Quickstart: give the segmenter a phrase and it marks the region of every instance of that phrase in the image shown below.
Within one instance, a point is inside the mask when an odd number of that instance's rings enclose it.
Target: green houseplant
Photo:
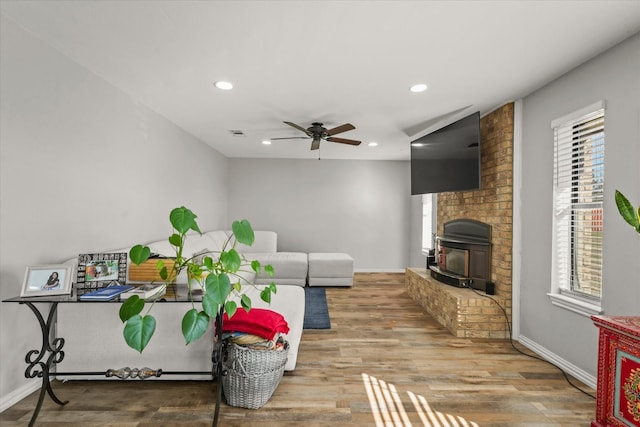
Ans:
[[[183,270],[187,273],[191,307],[184,315],[181,323],[182,333],[188,345],[204,335],[213,319],[216,325],[216,339],[214,343],[212,358],[213,364],[212,373],[219,381],[224,374],[222,362],[225,350],[225,344],[222,340],[223,316],[225,312],[230,318],[237,310],[237,303],[229,297],[238,295],[241,307],[247,311],[251,310],[251,299],[242,292],[243,285],[252,285],[238,273],[245,271],[252,271],[258,274],[264,269],[268,276],[273,277],[273,268],[269,265],[262,266],[257,260],[247,261],[235,248],[237,243],[252,246],[255,236],[248,220],[234,221],[232,225],[232,232],[223,245],[220,252],[208,252],[191,255],[184,255],[185,241],[189,232],[202,233],[196,221],[197,216],[188,208],[181,206],[172,210],[169,217],[174,232],[167,239],[176,252],[173,264],[169,267],[161,260],[155,265],[165,287],[172,283]],[[123,333],[126,343],[135,350],[142,352],[155,332],[156,322],[150,312],[155,300],[143,315],[146,301],[134,295],[126,300],[121,306],[119,313],[120,318],[125,324]],[[129,251],[129,257],[134,264],[139,265],[150,258],[152,252],[148,246],[136,245]],[[191,287],[194,281],[199,282],[203,291],[201,307],[197,308]],[[260,292],[261,299],[270,304],[272,294],[277,291],[275,284],[272,282]],[[218,426],[222,386],[217,387],[213,427]]]
[[[219,253],[209,252],[195,256],[183,254],[188,232],[202,234],[196,220],[197,216],[189,209],[183,206],[172,210],[169,217],[173,232],[168,239],[175,252],[174,264],[168,267],[163,260],[159,260],[156,267],[165,287],[172,283],[182,271],[186,271],[188,277],[201,283],[203,291],[201,306],[197,307],[195,302],[191,297],[191,307],[183,316],[181,326],[183,335],[188,345],[204,335],[213,319],[217,322],[219,332],[222,327],[222,317],[224,313],[231,317],[238,307],[236,302],[229,298],[234,294],[240,297],[240,305],[248,312],[251,308],[251,299],[241,291],[243,285],[254,285],[246,282],[239,273],[250,269],[257,274],[263,270],[273,278],[273,268],[269,265],[262,266],[258,261],[248,261],[235,249],[237,242],[250,246],[254,241],[254,233],[248,220],[234,221],[232,225],[232,232]],[[155,332],[156,322],[150,311],[153,306],[153,301],[143,314],[147,302],[137,296],[132,296],[121,305],[119,316],[125,325],[123,333],[127,345],[142,353]],[[136,244],[129,252],[130,261],[138,265],[148,260],[151,255],[150,247]],[[260,292],[261,299],[268,303],[272,300],[270,296],[278,290],[273,282]],[[192,296],[191,284],[194,280],[189,280],[189,295]]]
[[[615,199],[617,207],[621,215],[626,222],[634,228],[637,233],[640,233],[640,205],[636,210],[630,202],[620,191],[616,190],[615,195]]]

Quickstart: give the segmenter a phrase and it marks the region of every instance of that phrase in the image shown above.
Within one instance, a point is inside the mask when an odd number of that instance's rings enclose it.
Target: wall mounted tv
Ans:
[[[463,191],[480,189],[480,167],[481,163],[480,154],[480,113],[476,112],[425,135],[411,142],[411,195],[456,191]]]

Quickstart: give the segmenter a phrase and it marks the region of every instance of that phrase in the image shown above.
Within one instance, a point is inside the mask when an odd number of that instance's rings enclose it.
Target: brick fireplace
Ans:
[[[511,324],[512,278],[512,217],[513,183],[513,125],[514,103],[509,103],[484,116],[480,121],[481,139],[481,190],[472,191],[438,193],[437,234],[444,235],[444,224],[457,219],[468,219],[488,224],[492,230],[492,249],[490,267],[490,274],[495,294],[491,297],[498,301],[505,310]],[[454,335],[464,337],[509,338],[503,311],[492,301],[475,293],[470,289],[456,288],[433,279],[426,269],[407,269],[406,282],[407,292]]]

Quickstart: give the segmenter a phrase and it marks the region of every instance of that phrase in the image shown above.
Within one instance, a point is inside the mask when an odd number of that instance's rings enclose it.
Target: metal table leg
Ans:
[[[25,357],[25,361],[28,365],[25,371],[25,377],[29,378],[42,377],[42,383],[37,404],[29,424],[29,427],[33,426],[39,414],[45,395],[45,391],[54,402],[60,405],[65,405],[69,401],[61,401],[55,394],[51,386],[49,375],[53,364],[60,363],[64,358],[64,351],[62,351],[64,344],[64,338],[55,338],[51,341],[51,327],[58,305],[57,301],[52,303],[46,322],[38,308],[32,302],[21,302],[30,308],[38,320],[42,334],[42,342],[40,350],[35,349],[28,352]]]
[[[212,426],[217,427],[223,390],[222,378],[226,373],[223,366],[223,359],[226,355],[226,342],[223,341],[222,336],[223,317],[224,309],[223,306],[217,315],[215,320],[216,326],[216,339],[213,350],[212,359],[213,363],[212,372],[213,376],[216,380],[216,404]]]

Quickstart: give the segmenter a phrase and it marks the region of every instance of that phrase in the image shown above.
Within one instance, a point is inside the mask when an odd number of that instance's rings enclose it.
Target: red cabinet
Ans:
[[[592,316],[592,320],[599,329],[598,373],[597,390],[596,417],[590,426],[595,427],[621,426],[619,427],[640,426],[640,316]]]

